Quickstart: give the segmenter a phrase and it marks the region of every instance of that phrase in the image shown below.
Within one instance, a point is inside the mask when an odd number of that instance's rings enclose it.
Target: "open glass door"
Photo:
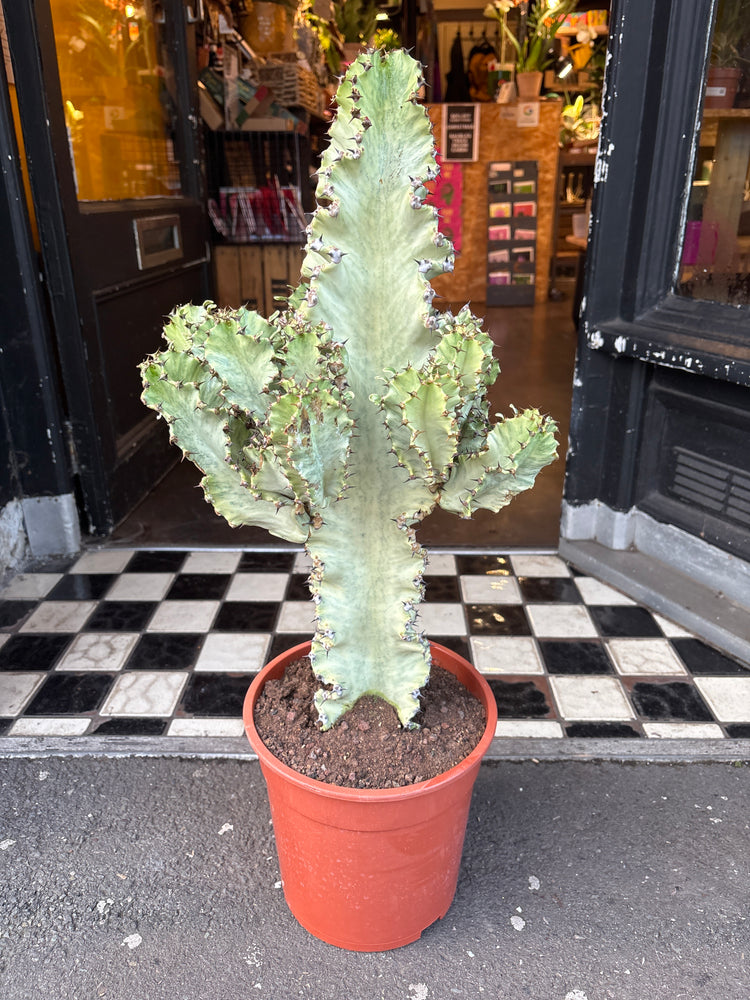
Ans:
[[[750,93],[738,90],[727,101],[726,84],[715,81],[721,50],[730,48],[732,60],[750,67],[750,2],[744,0],[614,0],[612,42],[600,142],[575,386],[560,549],[564,555],[740,658],[750,662],[750,272],[750,204],[748,186],[750,151]]]
[[[143,497],[173,461],[163,435],[140,403],[139,362],[159,345],[164,316],[179,302],[204,299],[208,292],[206,228],[194,101],[194,4],[184,6],[181,0],[4,0],[45,267],[81,489],[81,503],[91,532],[106,533]]]

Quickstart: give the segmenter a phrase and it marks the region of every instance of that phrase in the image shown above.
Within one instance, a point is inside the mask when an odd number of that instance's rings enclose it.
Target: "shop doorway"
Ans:
[[[4,5],[45,280],[61,372],[72,460],[78,480],[84,531],[105,535],[142,499],[175,460],[162,430],[141,405],[138,363],[157,345],[164,318],[176,301],[202,301],[208,293],[206,221],[197,142],[198,118],[193,107],[195,43],[191,36],[192,6],[180,0],[13,0]]]

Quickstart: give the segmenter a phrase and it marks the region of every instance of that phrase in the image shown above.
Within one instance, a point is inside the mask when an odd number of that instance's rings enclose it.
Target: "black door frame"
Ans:
[[[750,564],[700,538],[702,531],[677,531],[670,522],[669,505],[649,503],[643,460],[655,432],[653,397],[658,383],[680,378],[682,394],[730,393],[742,400],[750,381],[750,326],[747,309],[678,297],[672,292],[677,276],[700,121],[702,95],[708,64],[715,0],[614,0],[610,25],[610,41],[579,339],[559,551],[576,565],[603,578],[724,648],[744,657],[750,657],[750,630],[733,626],[732,599],[750,591]],[[717,588],[730,596],[717,604],[709,596]]]
[[[89,534],[108,535],[116,521],[108,478],[108,455],[94,414],[107,411],[102,399],[103,387],[91,374],[98,366],[81,337],[81,314],[69,241],[71,225],[65,214],[64,203],[76,203],[76,194],[59,82],[43,72],[43,66],[56,66],[56,55],[48,0],[2,0],[17,87],[22,131],[41,248],[47,301],[63,384],[61,398],[75,455],[73,468],[78,482],[83,530]],[[184,200],[202,200],[203,184],[202,161],[198,155],[200,122],[191,88],[184,0],[163,0],[168,42],[175,65],[175,79],[182,113],[176,139]],[[147,455],[143,458],[158,467],[168,453],[165,446],[163,456]],[[176,198],[164,203],[173,211]],[[149,201],[150,211],[158,207],[154,201]],[[204,267],[204,286],[208,278]]]

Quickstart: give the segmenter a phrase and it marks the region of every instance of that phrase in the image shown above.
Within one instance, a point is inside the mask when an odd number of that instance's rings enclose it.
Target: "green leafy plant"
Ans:
[[[551,51],[554,38],[568,15],[574,11],[578,0],[540,0],[527,15],[528,4],[527,0],[495,0],[484,8],[484,16],[498,21],[506,38],[511,42],[516,54],[516,72],[542,71],[554,62],[554,57]],[[507,24],[508,15],[511,11],[516,11],[520,18],[520,29],[516,35]]]
[[[368,43],[372,37],[377,26],[377,18],[378,8],[375,0],[336,0],[333,5],[335,22],[345,43]]]
[[[711,65],[722,68],[745,68],[749,62],[747,48],[750,41],[750,23],[747,9],[744,0],[719,0],[716,16],[711,53]]]
[[[372,44],[374,49],[382,49],[390,51],[400,48],[402,45],[401,40],[398,34],[394,29],[388,27],[384,27],[375,31]]]
[[[556,457],[555,422],[530,408],[491,423],[486,392],[499,372],[489,337],[466,306],[456,315],[434,309],[430,277],[453,269],[453,246],[439,233],[436,210],[425,204],[426,183],[438,175],[431,126],[417,95],[423,82],[420,66],[404,50],[361,54],[347,70],[337,92],[338,108],[318,175],[317,208],[308,228],[302,283],[268,320],[248,309],[221,309],[211,303],[181,306],[165,324],[166,349],[143,362],[144,401],[169,423],[170,437],[203,472],[204,496],[231,525],[256,524],[291,542],[303,543],[312,561],[311,589],[317,620],[310,659],[321,686],[315,699],[322,726],[328,728],[364,694],[375,694],[393,705],[403,726],[411,726],[430,670],[430,650],[416,615],[424,592],[425,552],[416,539],[415,525],[437,505],[468,519],[480,507],[496,512],[533,484],[538,471]]]
[[[572,103],[569,96],[566,92],[566,100],[561,113],[561,127],[560,142],[563,146],[578,142],[591,143],[597,141],[600,130],[600,116],[598,108],[593,104],[584,100],[584,96],[580,93]]]

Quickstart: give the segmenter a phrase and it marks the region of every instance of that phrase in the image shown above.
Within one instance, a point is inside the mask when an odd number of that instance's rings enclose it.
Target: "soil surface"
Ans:
[[[393,788],[416,783],[436,776],[452,767],[469,754],[481,738],[486,723],[483,705],[448,671],[433,663],[429,682],[423,690],[418,730],[406,730],[401,727],[395,709],[381,699],[371,696],[362,697],[339,722],[325,733],[320,730],[312,700],[318,686],[307,656],[289,665],[282,679],[266,683],[256,705],[254,718],[259,735],[269,750],[286,765],[306,776],[331,784],[356,788]]]

